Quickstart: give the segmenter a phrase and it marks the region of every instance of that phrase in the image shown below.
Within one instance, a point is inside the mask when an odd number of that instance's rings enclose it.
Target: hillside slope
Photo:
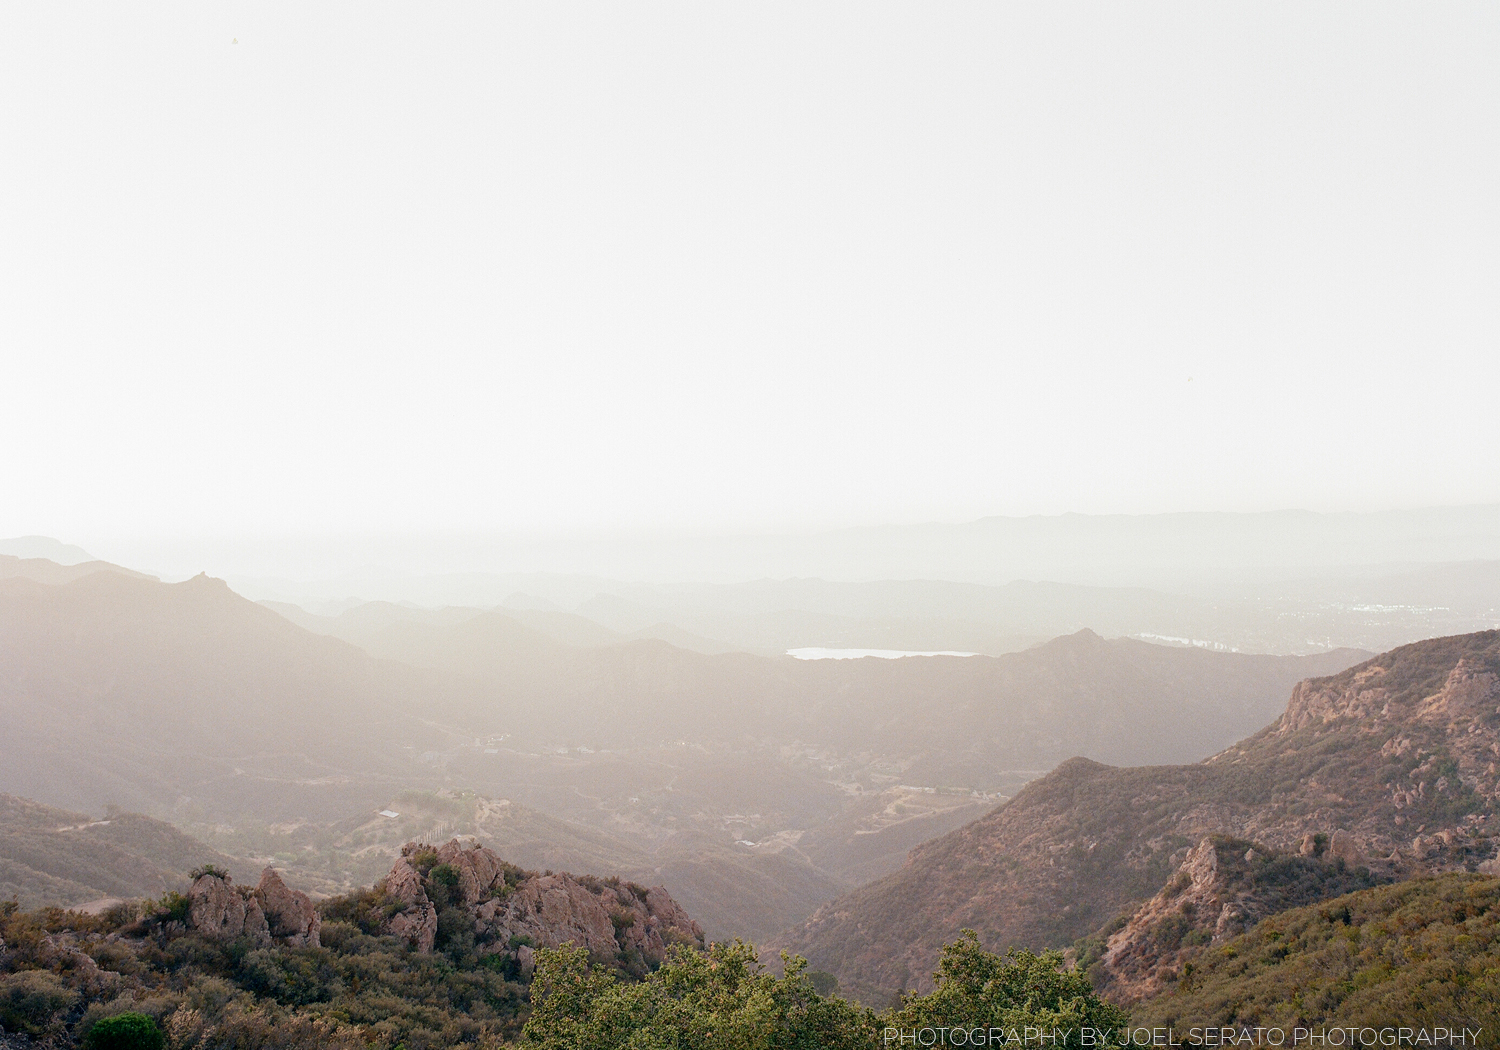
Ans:
[[[1500,1025],[1500,879],[1472,874],[1448,874],[1350,894],[1267,918],[1245,933],[1195,957],[1192,970],[1172,993],[1138,1004],[1130,1011],[1133,1026],[1233,1026],[1294,1028],[1312,1026],[1480,1029],[1491,1042]]]
[[[45,806],[27,799],[0,793],[0,900],[15,898],[23,909],[51,905],[72,906],[107,897],[158,896],[170,889],[186,887],[190,871],[202,865],[211,863],[225,870],[242,871],[243,865],[163,822],[140,815],[114,811],[98,821],[82,814]]]
[[[965,927],[976,928],[989,945],[1067,945],[1157,892],[1205,835],[1222,834],[1296,851],[1308,840],[1340,833],[1347,863],[1392,877],[1474,867],[1495,857],[1493,815],[1500,750],[1500,632],[1485,632],[1405,646],[1331,677],[1299,683],[1281,719],[1253,737],[1197,765],[1121,769],[1075,758],[1032,784],[996,812],[913,851],[903,870],[827,904],[804,925],[775,942],[807,956],[813,966],[836,973],[844,987],[873,1000],[904,987],[921,987],[939,947]]]
[[[155,812],[174,811],[220,819],[250,812],[265,818],[345,813],[387,795],[411,765],[411,751],[439,746],[450,738],[427,717],[463,698],[462,689],[442,676],[377,661],[349,644],[311,635],[206,576],[175,584],[98,571],[62,585],[47,585],[23,578],[0,580],[0,663],[9,671],[0,682],[0,734],[6,742],[0,789],[94,811],[108,804]]]

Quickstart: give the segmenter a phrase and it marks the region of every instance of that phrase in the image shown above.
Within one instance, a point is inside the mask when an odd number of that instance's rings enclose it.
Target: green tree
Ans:
[[[1048,951],[1039,955],[1014,948],[1004,957],[983,950],[974,930],[964,930],[960,939],[944,947],[932,992],[924,996],[908,995],[884,1019],[887,1026],[899,1029],[949,1028],[1022,1029],[1029,1027],[1065,1033],[1064,1039],[1053,1045],[1076,1046],[1083,1042],[1082,1029],[1108,1030],[1124,1027],[1129,1021],[1124,1011],[1098,996],[1082,971],[1065,969],[1060,951]]]
[[[523,1030],[527,1045],[555,1050],[783,1050],[865,1050],[879,1043],[880,1026],[873,1012],[840,999],[819,997],[805,974],[805,960],[785,957],[785,974],[779,978],[761,968],[753,947],[739,941],[714,945],[705,953],[678,945],[659,969],[637,983],[625,984],[602,966],[589,966],[586,950],[569,946],[537,952],[537,971],[532,987],[534,1012]]]

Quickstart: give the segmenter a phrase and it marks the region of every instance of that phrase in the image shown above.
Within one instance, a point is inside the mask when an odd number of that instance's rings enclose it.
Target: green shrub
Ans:
[[[140,1013],[128,1012],[101,1019],[91,1027],[84,1041],[85,1050],[162,1050],[165,1043],[164,1035],[151,1017]]]
[[[833,995],[838,991],[839,984],[835,975],[825,971],[808,971],[806,975],[815,993],[825,997]]]
[[[874,1013],[839,999],[821,998],[803,974],[804,960],[787,958],[785,976],[778,978],[762,970],[753,947],[738,941],[732,945],[716,944],[705,952],[676,948],[659,969],[638,982],[626,983],[604,967],[590,965],[586,950],[569,946],[538,950],[532,1014],[525,1026],[522,1045],[554,1050],[612,1050],[639,1047],[733,1047],[745,1050],[769,1050],[774,1047],[816,1047],[820,1050],[859,1050],[880,1045],[880,1030]]]
[[[190,900],[183,894],[176,891],[170,891],[157,902],[154,909],[156,919],[162,922],[174,921],[186,923],[190,909]]]
[[[41,1034],[57,1015],[69,1009],[79,1001],[79,994],[66,986],[56,975],[46,971],[29,970],[0,977],[0,1027],[11,1031],[20,1032],[35,1036]]]

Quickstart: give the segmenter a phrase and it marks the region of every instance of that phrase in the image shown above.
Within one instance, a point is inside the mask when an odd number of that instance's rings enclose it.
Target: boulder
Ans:
[[[319,947],[321,919],[307,894],[289,889],[274,869],[268,866],[263,871],[256,890],[272,937],[291,946],[304,947]]]
[[[1338,830],[1333,833],[1328,845],[1327,856],[1336,859],[1343,860],[1347,867],[1353,868],[1366,865],[1367,861],[1353,836],[1344,830]]]
[[[450,841],[437,851],[440,864],[448,864],[457,871],[459,878],[458,888],[464,905],[477,906],[487,897],[491,886],[503,873],[503,863],[493,851],[472,845],[465,846],[455,839]]]
[[[211,937],[230,939],[245,936],[258,946],[268,946],[271,942],[270,929],[257,897],[245,888],[235,887],[229,875],[209,871],[195,879],[188,893],[189,909],[187,925]]]

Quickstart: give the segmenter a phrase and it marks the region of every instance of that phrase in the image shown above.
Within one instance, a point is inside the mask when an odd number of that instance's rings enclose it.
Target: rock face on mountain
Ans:
[[[387,877],[376,888],[400,908],[385,921],[384,932],[401,937],[420,953],[434,950],[440,928],[471,928],[476,941],[512,954],[520,972],[530,971],[532,947],[555,947],[568,941],[585,948],[596,958],[630,964],[653,964],[661,961],[671,943],[703,945],[702,931],[661,887],[647,888],[619,880],[526,871],[507,863],[489,849],[455,839],[440,847],[414,842],[405,845]],[[462,916],[455,924],[443,919],[444,912]]]
[[[213,870],[198,875],[188,892],[188,926],[211,936],[226,939],[245,937],[260,948],[279,942],[291,946],[319,947],[321,921],[311,900],[306,894],[288,888],[274,869],[266,867],[256,888],[234,886],[232,876]]]
[[[1271,914],[1374,886],[1382,879],[1365,868],[1351,867],[1323,836],[1315,837],[1307,852],[1278,853],[1245,840],[1215,835],[1193,847],[1165,886],[1101,944],[1102,956],[1095,962],[1087,956],[1078,960],[1113,1000],[1127,1004],[1156,994],[1191,970],[1191,960],[1205,948],[1226,942]]]
[[[1298,684],[1283,716],[1262,732],[1196,765],[1116,768],[1081,759],[1068,761],[986,817],[913,850],[904,869],[823,906],[806,924],[772,943],[806,956],[813,967],[836,973],[842,986],[867,1001],[882,1002],[897,988],[924,988],[941,946],[965,927],[977,929],[988,947],[1067,945],[1138,907],[1179,876],[1208,904],[1233,904],[1221,894],[1202,840],[1210,836],[1229,836],[1263,857],[1299,856],[1384,878],[1498,866],[1493,810],[1500,783],[1500,631],[1416,642],[1335,675]],[[1116,955],[1122,989],[1154,977],[1122,966],[1130,956],[1122,946]],[[1211,938],[1218,919],[1197,931]],[[1141,920],[1153,930],[1161,918]]]

